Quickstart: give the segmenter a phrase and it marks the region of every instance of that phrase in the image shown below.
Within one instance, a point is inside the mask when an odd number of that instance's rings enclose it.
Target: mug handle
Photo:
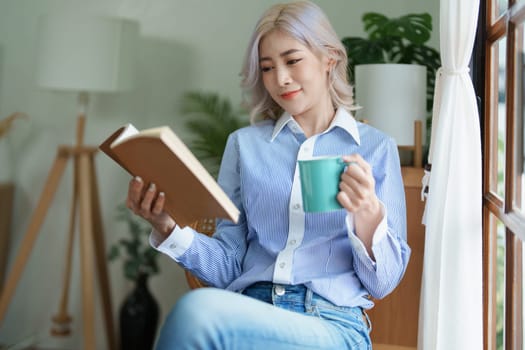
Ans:
[[[358,162],[354,161],[344,162],[342,158],[339,158],[339,162],[343,164],[345,164],[345,171],[347,167],[353,165],[357,165],[357,166],[359,165]]]

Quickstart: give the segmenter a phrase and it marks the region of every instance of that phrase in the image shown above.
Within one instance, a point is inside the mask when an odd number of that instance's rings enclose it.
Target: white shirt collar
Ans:
[[[339,127],[344,130],[355,140],[357,144],[360,144],[360,138],[356,120],[354,118],[346,109],[342,108],[338,108],[334,117],[330,125],[322,134],[329,132],[332,128]],[[299,125],[292,116],[288,112],[284,112],[281,116],[277,121],[274,127],[271,139],[270,141],[272,142],[282,130],[286,125],[290,128],[292,132],[297,133],[304,133]]]

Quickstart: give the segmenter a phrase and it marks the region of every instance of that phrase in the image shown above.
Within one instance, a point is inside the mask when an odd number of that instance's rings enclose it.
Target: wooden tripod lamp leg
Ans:
[[[115,330],[113,321],[109,279],[106,260],[104,233],[101,216],[100,200],[94,161],[94,154],[91,154],[90,159],[90,166],[91,184],[90,188],[92,193],[92,213],[94,230],[93,231],[94,235],[96,262],[103,307],[103,311],[108,343],[108,349],[112,350],[116,350],[117,346],[115,336]]]
[[[70,216],[67,245],[64,266],[64,274],[62,290],[58,312],[52,318],[53,323],[50,333],[54,336],[65,336],[70,335],[71,331],[69,326],[71,322],[71,317],[67,310],[69,298],[69,291],[72,261],[73,247],[75,232],[76,215],[78,207],[78,160],[75,158],[74,163],[73,190],[71,201]]]
[[[80,243],[81,261],[82,283],[82,295],[83,305],[82,310],[83,314],[84,350],[96,350],[95,331],[94,327],[95,323],[94,282],[94,240],[92,214],[91,210],[92,206],[90,173],[89,168],[89,156],[85,153],[78,154],[79,166],[79,193],[80,215]]]
[[[8,306],[32,249],[39,230],[45,217],[57,188],[60,179],[63,173],[68,160],[68,155],[59,149],[46,181],[45,185],[37,206],[21,244],[20,252],[18,253],[5,283],[0,299],[0,324],[5,316]]]

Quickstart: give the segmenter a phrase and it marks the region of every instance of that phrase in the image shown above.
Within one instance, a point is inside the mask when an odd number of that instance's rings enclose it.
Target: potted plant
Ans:
[[[354,79],[355,66],[360,64],[383,63],[399,63],[424,65],[427,69],[427,112],[432,109],[433,94],[436,72],[441,64],[439,52],[425,43],[430,39],[432,29],[432,18],[428,13],[416,14],[409,14],[396,18],[390,18],[378,13],[370,12],[363,15],[362,19],[367,38],[349,36],[342,39],[348,55],[348,65],[349,81],[353,83]]]
[[[159,314],[158,304],[148,288],[147,282],[149,277],[159,273],[158,259],[159,253],[149,245],[148,238],[151,229],[145,222],[131,213],[123,204],[117,207],[117,219],[127,224],[127,236],[110,246],[108,258],[111,262],[121,258],[123,262],[123,271],[126,278],[134,283],[134,288],[121,305],[119,317],[121,349],[152,349],[157,329]]]
[[[421,112],[426,113],[426,138],[424,147],[426,155],[429,142],[431,125],[431,118],[430,114],[433,106],[433,100],[436,71],[441,65],[439,52],[426,44],[430,38],[432,30],[432,18],[428,13],[414,14],[409,14],[395,18],[390,18],[378,13],[370,12],[364,14],[362,18],[364,29],[367,34],[365,38],[352,36],[344,37],[342,41],[347,51],[349,81],[355,85],[355,78],[356,66],[361,65],[361,70],[370,72],[373,67],[363,65],[378,64],[388,64],[399,72],[392,72],[391,76],[404,76],[400,69],[407,69],[411,67],[401,68],[401,65],[417,65],[426,67],[426,100],[421,101]],[[399,127],[404,130],[405,138],[408,129],[399,122]],[[382,65],[377,68],[387,70],[386,65]],[[417,77],[413,67],[410,73]],[[374,89],[374,87],[367,86],[368,89]],[[421,119],[425,119],[422,114]]]

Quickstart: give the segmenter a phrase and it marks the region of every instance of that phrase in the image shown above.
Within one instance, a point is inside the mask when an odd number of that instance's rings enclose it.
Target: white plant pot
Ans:
[[[400,146],[414,145],[414,120],[421,120],[425,126],[426,112],[426,66],[411,64],[366,64],[355,66],[355,81],[356,103],[364,108],[356,112],[357,119],[366,119],[369,124],[383,131],[393,137]]]

